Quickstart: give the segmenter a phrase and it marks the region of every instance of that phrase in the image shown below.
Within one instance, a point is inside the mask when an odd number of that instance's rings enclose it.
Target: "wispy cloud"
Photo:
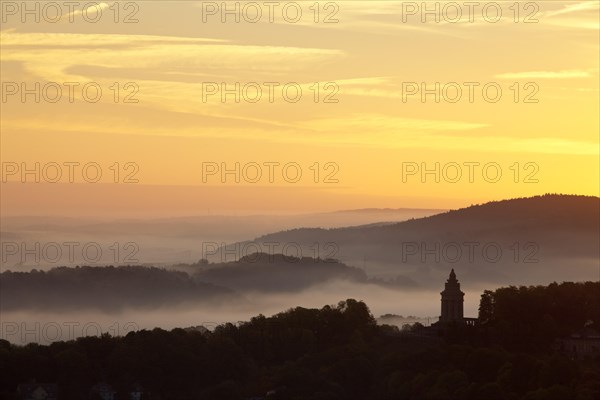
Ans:
[[[394,148],[425,148],[435,150],[445,150],[514,153],[593,155],[599,155],[598,143],[554,137],[524,138],[517,138],[513,136],[492,135],[484,128],[494,128],[488,124],[477,122],[403,118],[372,114],[364,114],[342,119],[328,118],[308,121],[301,125],[311,131],[319,132],[319,139],[332,144],[340,145]]]
[[[574,79],[589,78],[593,76],[589,70],[563,70],[561,71],[536,71],[516,72],[506,73],[494,75],[494,78],[501,79]]]
[[[552,25],[565,28],[579,29],[600,30],[600,24],[598,18],[598,14],[600,10],[600,3],[596,1],[584,1],[577,3],[562,3],[562,8],[542,13],[543,22]],[[561,2],[551,2],[555,5],[561,4]]]
[[[569,14],[588,11],[599,10],[600,8],[600,4],[595,1],[584,1],[574,4],[565,4],[560,10],[550,11],[545,15],[549,17],[559,15]]]
[[[96,13],[101,12],[106,9],[110,7],[110,4],[104,3],[106,2],[102,2],[100,3],[94,3],[93,5],[86,8],[85,9],[75,10],[62,16],[61,19],[72,19],[72,17],[77,16],[84,14],[90,14],[94,15]],[[113,3],[115,2],[111,2],[111,4]]]
[[[107,77],[84,67],[109,69],[116,71],[134,68],[155,73],[154,79],[136,79],[137,84],[145,89],[145,100],[163,104],[168,100],[182,100],[169,103],[176,107],[185,101],[200,100],[203,78],[211,74],[218,81],[218,75],[229,76],[234,72],[239,81],[250,75],[250,80],[271,81],[276,76],[296,71],[296,79],[304,69],[342,55],[342,51],[303,47],[237,45],[214,39],[144,35],[55,33],[18,33],[13,29],[0,32],[3,61],[13,61],[21,63],[26,70],[39,79],[58,82],[79,81],[114,81],[114,77]],[[188,73],[192,75],[202,71],[195,82],[175,82],[176,74]]]
[[[420,131],[442,131],[469,130],[482,128],[488,126],[487,124],[457,121],[433,120],[416,119],[397,117],[391,117],[386,115],[370,114],[362,114],[347,118],[324,118],[305,122],[301,126],[317,131],[330,131],[337,130],[344,131],[355,130],[377,132],[383,131],[400,133]]]

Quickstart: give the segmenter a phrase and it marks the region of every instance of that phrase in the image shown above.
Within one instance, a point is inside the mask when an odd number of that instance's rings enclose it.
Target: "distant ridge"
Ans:
[[[329,212],[332,213],[352,213],[371,212],[375,213],[382,212],[404,212],[408,211],[410,212],[414,211],[423,212],[430,212],[441,213],[449,210],[446,209],[440,209],[418,208],[363,208],[361,209],[340,210]]]
[[[392,229],[419,226],[431,223],[454,223],[469,220],[481,221],[483,219],[497,221],[502,221],[506,224],[519,220],[542,222],[552,222],[565,221],[578,222],[583,226],[592,228],[600,225],[600,198],[593,196],[548,194],[531,197],[525,197],[488,202],[454,210],[449,210],[433,215],[385,225],[385,229]],[[360,226],[328,229],[328,231],[341,231],[369,227],[374,224]],[[269,238],[278,233],[263,236],[258,239]],[[306,228],[312,230],[322,230],[318,228]],[[303,228],[291,230],[294,231],[302,230]]]
[[[435,219],[433,220],[455,219],[469,217],[503,218],[509,215],[513,217],[516,216],[527,218],[551,218],[556,211],[560,210],[569,215],[581,217],[582,216],[596,216],[596,223],[599,223],[598,216],[600,216],[600,198],[595,196],[552,194],[546,194],[530,197],[524,197],[494,201],[488,202],[454,210],[450,210],[431,216],[420,218],[418,220]],[[417,220],[418,219],[410,219],[407,223]]]
[[[506,284],[508,280],[530,274],[534,283],[534,278],[541,282],[556,280],[598,279],[598,260],[600,236],[600,198],[592,196],[548,194],[538,196],[489,202],[421,218],[388,224],[374,224],[331,229],[303,228],[277,232],[256,238],[253,242],[298,243],[308,250],[318,244],[334,243],[338,250],[334,257],[351,266],[366,267],[368,274],[377,274],[414,276],[415,268],[426,271],[444,271],[451,265],[463,269],[465,280],[480,279]],[[462,258],[454,259],[441,256],[439,248],[450,245],[462,247]],[[501,257],[496,261],[482,254],[481,248],[490,245],[502,251]],[[477,257],[467,260],[465,243],[474,243],[478,248]],[[407,258],[407,245],[411,245],[416,253]],[[433,255],[421,249],[437,249]]]

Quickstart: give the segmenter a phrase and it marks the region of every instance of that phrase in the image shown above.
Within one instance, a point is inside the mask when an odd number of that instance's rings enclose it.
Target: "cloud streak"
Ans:
[[[502,79],[517,79],[515,80],[524,79],[575,79],[588,78],[592,77],[591,71],[581,70],[563,70],[561,71],[538,71],[516,72],[506,73],[494,75],[495,78]]]

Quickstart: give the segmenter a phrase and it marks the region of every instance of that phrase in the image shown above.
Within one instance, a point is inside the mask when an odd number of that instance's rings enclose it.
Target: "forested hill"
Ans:
[[[462,270],[472,269],[470,276],[461,274],[472,283],[478,280],[487,284],[503,285],[508,283],[510,277],[517,277],[526,282],[548,282],[568,279],[567,269],[572,279],[579,280],[592,279],[600,248],[600,198],[587,196],[555,195],[545,195],[535,197],[506,200],[477,205],[428,217],[380,226],[363,226],[333,229],[296,229],[269,234],[250,241],[238,243],[240,247],[252,243],[264,246],[268,243],[292,243],[301,245],[304,252],[309,253],[317,244],[323,247],[334,243],[336,250],[334,257],[349,265],[362,265],[364,259],[368,260],[366,273],[377,275],[382,269],[386,273],[408,274],[425,264],[430,268],[445,268],[449,260],[440,258],[441,249],[447,246],[458,247],[458,251],[452,250],[451,254],[459,253],[458,258],[450,260],[453,266]],[[481,250],[488,245],[499,248],[503,256],[491,262]],[[464,243],[473,243],[477,248],[472,261],[466,255],[470,250]],[[426,258],[421,256],[423,249],[438,249]]]
[[[176,266],[180,271],[138,266],[77,267],[73,268],[60,267],[45,271],[14,272],[6,271],[0,274],[0,311],[33,310],[52,310],[57,311],[94,309],[105,311],[111,311],[129,308],[150,310],[158,307],[184,305],[209,305],[213,302],[228,302],[232,305],[239,304],[244,293],[250,291],[266,293],[277,292],[282,293],[297,292],[320,284],[341,281],[363,284],[367,283],[367,276],[362,270],[331,260],[289,257],[278,254],[254,253],[237,261],[212,264],[197,264]]]
[[[231,290],[206,283],[195,281],[186,273],[149,267],[133,266],[109,267],[78,267],[74,268],[60,267],[47,271],[13,272],[7,271],[0,274],[0,306],[2,311],[21,310],[80,310],[93,309],[105,311],[114,311],[129,307],[144,309],[151,309],[161,306],[176,305],[188,302],[207,301],[214,301],[235,296]]]
[[[146,330],[128,333],[126,337],[90,337],[44,346],[16,346],[0,339],[0,397],[13,399],[18,384],[35,379],[39,382],[55,382],[64,400],[88,398],[92,386],[102,381],[109,385],[122,397],[135,385],[143,389],[145,398],[177,400],[192,399],[203,400],[260,398],[322,400],[402,399],[514,400],[563,399],[593,400],[600,397],[600,360],[598,356],[576,362],[553,346],[561,331],[568,333],[579,330],[583,321],[590,321],[589,327],[598,329],[598,305],[594,297],[600,289],[600,282],[556,284],[544,287],[503,288],[487,292],[482,299],[482,322],[480,326],[457,328],[440,335],[401,331],[391,326],[378,326],[365,303],[351,299],[319,309],[296,308],[268,317],[260,315],[245,323],[220,325],[213,332],[200,329]],[[553,325],[560,329],[546,329]],[[548,323],[538,325],[541,319]]]
[[[546,195],[540,196],[499,201],[476,205],[431,216],[382,226],[355,227],[331,229],[295,229],[266,235],[255,239],[260,242],[273,241],[282,241],[307,240],[343,242],[361,240],[366,243],[380,242],[391,242],[403,237],[422,238],[440,236],[450,233],[461,236],[473,235],[477,234],[489,236],[496,232],[498,236],[521,232],[543,232],[548,230],[567,232],[579,235],[598,237],[600,225],[600,198],[591,196]]]

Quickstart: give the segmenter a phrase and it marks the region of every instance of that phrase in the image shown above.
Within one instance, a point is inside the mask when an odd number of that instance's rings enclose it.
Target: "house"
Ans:
[[[142,400],[143,396],[143,390],[142,386],[138,383],[134,383],[136,384],[132,385],[131,389],[129,392],[129,399],[132,400]]]
[[[91,392],[90,396],[93,400],[99,398],[102,400],[116,400],[116,391],[112,387],[112,386],[104,382],[102,382],[95,385],[91,388]]]
[[[577,360],[581,360],[587,358],[591,358],[600,357],[600,334],[594,329],[590,327],[590,324],[586,324],[584,328],[577,332],[565,338],[559,339],[557,345],[559,351],[567,355],[572,359]]]
[[[17,388],[17,399],[24,400],[58,400],[58,384],[42,383],[37,383],[34,381],[26,384],[19,384]]]

